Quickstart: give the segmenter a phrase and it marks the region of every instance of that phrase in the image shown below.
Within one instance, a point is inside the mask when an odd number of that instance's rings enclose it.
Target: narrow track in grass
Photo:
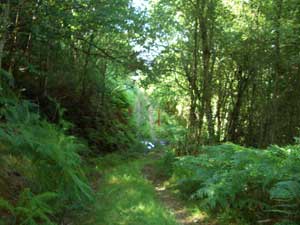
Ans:
[[[154,188],[150,182],[146,179],[142,173],[142,169],[148,159],[141,158],[136,160],[129,160],[119,165],[115,165],[98,172],[102,173],[102,177],[97,186],[97,198],[91,212],[84,218],[80,219],[77,224],[84,225],[179,225],[169,209],[164,206],[157,197]]]
[[[112,159],[117,155],[107,155],[108,162],[104,160],[99,163],[98,171],[93,175],[102,177],[93,185],[96,193],[97,193],[95,202],[86,216],[81,216],[75,224],[78,225],[204,225],[200,214],[195,215],[188,210],[183,202],[174,195],[164,184],[165,178],[161,177],[156,171],[156,166],[162,156],[160,151],[135,160],[126,160],[118,161],[118,159]]]
[[[163,181],[158,178],[152,175],[155,173],[153,172],[154,168],[150,165],[146,165],[143,170],[143,172],[148,180],[151,181],[155,188],[156,193],[161,202],[168,208],[169,208],[171,212],[175,217],[179,224],[184,225],[195,225],[199,224],[199,222],[197,218],[195,218],[191,215],[189,213],[181,202],[166,188]]]
[[[176,219],[177,223],[183,225],[198,225],[202,224],[201,221],[203,216],[199,214],[200,215],[194,215],[189,212],[186,208],[183,202],[178,199],[165,185],[165,178],[157,173],[156,170],[155,164],[151,163],[145,165],[143,169],[143,173],[145,176],[152,184],[155,188],[156,193],[159,199],[165,206],[165,207],[169,209]],[[153,162],[160,159],[161,155],[161,154],[157,153],[159,154],[154,154],[149,157],[153,157],[152,162]]]

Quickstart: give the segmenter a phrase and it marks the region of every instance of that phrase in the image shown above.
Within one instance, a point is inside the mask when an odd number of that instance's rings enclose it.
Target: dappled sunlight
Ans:
[[[140,214],[142,214],[146,216],[151,216],[156,213],[157,213],[157,209],[158,205],[153,203],[153,202],[141,202],[134,206],[129,209],[125,210],[129,215]]]
[[[154,190],[161,191],[165,191],[167,189],[163,186],[159,186],[154,188],[156,189]]]
[[[137,180],[134,176],[126,174],[122,175],[112,175],[108,180],[109,183],[112,184],[124,184],[132,182],[137,182]]]
[[[143,171],[146,177],[150,180],[154,187],[157,195],[160,200],[163,204],[176,219],[179,224],[186,225],[197,225],[200,221],[204,221],[209,218],[205,213],[195,207],[191,208],[187,208],[186,203],[179,199],[178,192],[176,196],[175,194],[176,193],[169,188],[173,185],[171,183],[174,178],[165,180],[161,178],[161,174],[156,171],[157,164],[163,160],[159,159],[159,161],[149,163],[144,167]],[[155,159],[157,157],[151,156]]]
[[[78,225],[197,225],[226,224],[237,225],[299,223],[300,215],[300,42],[300,0],[47,0],[1,0],[0,5],[0,224],[27,225],[53,224]]]
[[[96,212],[92,213],[97,215],[87,224],[92,225],[139,225],[143,224],[148,225],[176,225],[175,219],[169,211],[163,207],[161,203],[156,198],[154,189],[148,181],[144,179],[144,178],[140,171],[144,163],[143,161],[138,161],[115,167],[105,175],[104,182],[99,189],[100,193],[97,202],[99,202]]]
[[[120,181],[119,177],[113,176],[111,177],[110,177],[109,181],[108,179],[109,184],[116,184],[120,183]]]

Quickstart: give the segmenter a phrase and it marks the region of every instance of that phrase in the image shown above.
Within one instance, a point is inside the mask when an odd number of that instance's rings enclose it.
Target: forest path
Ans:
[[[164,225],[179,225],[176,220],[175,216],[171,212],[160,200],[157,196],[153,186],[150,181],[147,180],[142,172],[144,166],[150,162],[147,157],[143,157],[135,159],[118,159],[119,155],[113,154],[108,156],[99,163],[99,171],[101,175],[101,179],[95,184],[95,189],[97,193],[95,202],[90,211],[84,218],[79,218],[76,224],[81,225]]]
[[[162,162],[163,152],[159,151],[155,151],[150,153],[143,157],[138,157],[134,159],[129,158],[125,159],[116,154],[107,155],[105,158],[100,160],[96,167],[97,169],[93,177],[100,176],[100,179],[95,180],[94,189],[96,192],[96,198],[94,203],[85,215],[80,216],[76,221],[75,225],[207,225],[207,223],[203,223],[203,215],[200,213],[194,213],[186,207],[186,203],[182,202],[170,189],[166,188],[164,184],[166,179],[157,169]]]
[[[203,214],[193,214],[187,210],[185,204],[173,194],[171,190],[167,188],[165,184],[166,178],[158,173],[157,172],[157,168],[155,163],[163,157],[161,152],[149,154],[150,159],[150,163],[145,165],[142,171],[146,178],[146,179],[150,181],[155,188],[156,194],[159,199],[165,206],[165,207],[169,209],[176,219],[177,223],[181,225],[197,225],[202,224],[200,220],[203,220]]]

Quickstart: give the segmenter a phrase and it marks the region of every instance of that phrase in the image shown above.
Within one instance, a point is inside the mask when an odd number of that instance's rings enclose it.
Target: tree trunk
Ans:
[[[212,99],[212,89],[213,73],[214,63],[212,59],[213,38],[214,28],[214,22],[215,4],[214,0],[207,2],[207,0],[202,0],[201,10],[200,15],[200,24],[199,22],[200,27],[202,48],[202,64],[203,86],[203,95],[202,100],[205,114],[207,121],[208,130],[209,138],[209,143],[214,142],[215,136],[214,120],[211,101]]]
[[[254,146],[257,147],[258,142],[256,139],[254,131],[255,131],[255,123],[254,119],[255,111],[256,90],[256,84],[252,82],[252,87],[250,101],[250,105],[248,111],[248,121],[247,134],[245,139],[246,145],[250,146]]]
[[[228,140],[232,142],[237,142],[240,135],[239,136],[238,130],[240,118],[241,105],[242,107],[244,93],[248,85],[248,77],[244,77],[242,76],[243,72],[244,71],[240,70],[238,72],[240,79],[238,85],[238,93],[236,99],[230,118],[227,139]]]
[[[271,109],[272,107],[271,120],[270,139],[270,143],[275,143],[277,138],[278,132],[278,108],[279,110],[278,101],[280,93],[280,77],[282,76],[283,70],[282,72],[281,55],[281,49],[280,45],[281,41],[281,24],[282,10],[283,0],[276,0],[275,5],[275,10],[276,14],[275,21],[274,27],[275,25],[275,43],[274,41],[275,49],[275,59],[274,72],[274,76],[273,81],[274,79],[273,96],[272,103]]]
[[[90,37],[90,39],[88,45],[89,45],[88,48],[86,56],[84,66],[83,66],[82,83],[81,98],[84,100],[86,96],[87,83],[88,79],[88,68],[90,57],[91,52],[92,48],[92,43],[94,39],[94,35],[92,34]]]
[[[104,62],[103,63],[101,67],[102,83],[101,98],[101,105],[104,106],[105,102],[106,85],[106,75],[107,67],[107,63],[106,61]]]
[[[1,10],[2,10],[0,15],[2,20],[0,26],[0,61],[0,70],[2,67],[2,59],[4,55],[4,48],[6,40],[7,26],[9,22],[9,20],[10,4],[8,0],[7,3],[1,3]]]

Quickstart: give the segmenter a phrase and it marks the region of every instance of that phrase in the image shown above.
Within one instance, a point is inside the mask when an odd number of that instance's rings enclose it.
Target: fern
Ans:
[[[175,164],[174,174],[178,181],[178,187],[184,194],[188,194],[191,199],[201,199],[202,206],[212,209],[222,209],[224,210],[229,208],[240,211],[252,216],[252,218],[261,219],[265,216],[267,217],[274,216],[284,219],[296,220],[300,212],[300,155],[299,146],[289,146],[282,148],[276,146],[272,146],[267,150],[249,149],[228,143],[220,146],[205,147],[199,156],[188,156],[180,158]]]
[[[64,211],[66,207],[70,208],[74,205],[78,207],[82,206],[86,201],[92,200],[92,191],[81,168],[82,164],[79,152],[86,148],[84,145],[79,143],[75,137],[65,135],[63,129],[42,119],[38,113],[38,108],[33,104],[27,101],[13,102],[7,103],[7,108],[3,108],[1,113],[6,122],[0,125],[0,141],[3,147],[2,152],[21,161],[26,162],[27,165],[22,172],[28,179],[31,191],[25,189],[20,198],[20,204],[14,209],[14,213],[20,218],[23,224],[35,224],[35,221],[43,221],[47,224],[51,224],[50,215]]]
[[[55,193],[48,192],[36,195],[35,195],[28,189],[24,189],[20,196],[16,206],[15,207],[7,201],[1,198],[0,199],[0,209],[8,211],[14,221],[16,220],[20,222],[21,225],[37,225],[41,223],[49,225],[55,225],[55,223],[51,222],[50,216],[54,214],[53,207],[48,203],[51,201],[56,198],[57,198],[57,194]]]
[[[297,200],[300,201],[300,184],[298,181],[290,180],[288,181],[281,181],[275,184],[273,188],[270,191],[270,195],[272,199],[275,199],[279,201],[293,200]]]
[[[14,213],[14,208],[9,202],[4,199],[0,197],[0,209],[5,210],[6,210],[11,213]]]
[[[49,202],[54,199],[57,198],[57,194],[55,193],[48,192],[36,195],[33,194],[29,189],[25,189],[21,194],[19,202],[17,207],[15,208],[15,212],[21,222],[22,225],[32,224],[33,225],[39,224],[41,222],[48,225],[54,225],[54,224],[49,217],[50,216],[54,214],[54,212],[51,205],[49,205]]]

